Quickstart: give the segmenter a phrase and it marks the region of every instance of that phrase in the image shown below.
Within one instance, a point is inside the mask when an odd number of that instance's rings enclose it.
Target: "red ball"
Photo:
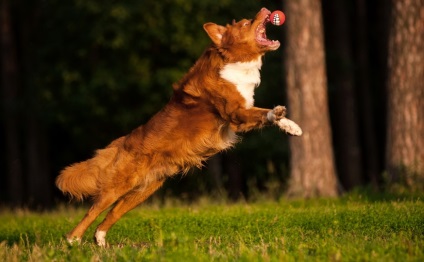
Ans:
[[[269,16],[270,21],[273,25],[280,26],[285,22],[285,15],[282,11],[278,10],[274,10],[270,15],[270,18]]]

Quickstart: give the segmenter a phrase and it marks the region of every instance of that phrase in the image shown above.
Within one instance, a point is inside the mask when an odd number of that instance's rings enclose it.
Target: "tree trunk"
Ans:
[[[209,159],[207,163],[208,167],[209,173],[212,176],[213,184],[214,189],[219,196],[223,196],[225,195],[224,190],[225,192],[224,183],[222,178],[223,176],[223,172],[222,167],[223,163],[222,158],[222,154],[216,154]]]
[[[7,165],[8,196],[9,200],[12,204],[19,205],[23,203],[25,197],[24,193],[23,173],[22,169],[20,143],[19,138],[19,124],[18,87],[18,71],[16,49],[12,27],[10,13],[9,0],[1,0],[0,11],[0,29],[1,53],[0,57],[2,58],[1,65],[1,78],[2,82],[4,119],[5,130]]]
[[[227,185],[228,191],[228,195],[229,199],[234,201],[239,200],[242,196],[243,198],[243,180],[244,182],[242,168],[240,165],[240,160],[234,152],[230,151],[225,155],[226,161],[226,169],[228,176],[228,181]]]
[[[356,15],[354,20],[358,24],[355,27],[355,36],[356,54],[355,52],[356,65],[358,94],[361,102],[360,113],[360,123],[362,127],[364,164],[364,168],[366,176],[369,180],[374,189],[378,189],[380,168],[378,159],[379,153],[376,135],[375,118],[375,111],[372,105],[372,101],[373,101],[370,89],[370,78],[369,55],[367,21],[367,11],[366,0],[356,0]]]
[[[334,122],[333,129],[334,147],[338,174],[342,184],[345,189],[350,189],[359,186],[363,183],[363,176],[361,147],[359,141],[358,112],[355,88],[354,67],[352,52],[349,15],[346,1],[324,1],[324,15],[326,28],[327,50],[329,50],[328,58],[330,62],[328,68],[328,79],[329,84],[332,88],[330,94],[330,105],[332,106],[331,115]]]
[[[36,114],[32,114],[28,112],[28,118],[26,122],[27,126],[26,142],[27,164],[28,169],[27,174],[27,178],[28,202],[30,207],[48,207],[52,205],[52,186],[53,181],[51,181],[48,168],[47,153],[47,142],[41,128]],[[33,109],[35,107],[29,107]]]
[[[321,1],[313,0],[301,0],[297,1],[285,1],[285,11],[287,15],[286,25],[287,31],[287,46],[285,54],[286,58],[285,65],[287,76],[288,110],[291,118],[303,128],[303,134],[300,138],[294,137],[290,138],[291,160],[290,159],[291,171],[288,192],[288,196],[299,197],[338,196],[338,185],[335,168],[329,119],[326,76],[321,7]]]
[[[40,90],[36,88],[34,78],[34,56],[31,43],[37,42],[37,34],[33,33],[38,31],[37,27],[38,23],[39,8],[37,1],[31,4],[21,0],[14,0],[19,10],[18,17],[21,25],[19,29],[21,42],[20,46],[21,62],[21,75],[25,76],[22,86],[25,91],[25,127],[26,133],[24,133],[26,150],[26,165],[27,169],[26,176],[26,181],[29,207],[49,207],[52,203],[52,185],[54,181],[50,178],[48,155],[48,146],[46,134],[41,116]]]
[[[423,190],[424,186],[424,4],[423,0],[411,0],[405,1],[393,0],[389,39],[388,78],[388,112],[387,132],[386,166],[390,182],[404,186],[410,189]]]

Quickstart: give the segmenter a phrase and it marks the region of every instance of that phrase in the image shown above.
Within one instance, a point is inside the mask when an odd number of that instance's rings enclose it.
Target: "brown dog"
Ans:
[[[270,10],[263,8],[252,21],[244,19],[231,25],[223,26],[212,23],[205,23],[204,28],[213,43],[179,82],[173,85],[174,93],[168,104],[145,124],[132,131],[129,135],[118,138],[104,149],[98,150],[93,158],[65,168],[57,179],[56,184],[60,190],[80,200],[91,195],[95,202],[82,220],[66,237],[69,242],[79,242],[86,230],[99,214],[115,203],[104,220],[98,227],[94,238],[99,246],[106,246],[105,236],[110,227],[126,213],[141,203],[160,187],[166,178],[188,170],[194,166],[200,167],[207,158],[234,145],[237,141],[236,132],[243,132],[275,123],[290,133],[297,135],[300,129],[291,121],[285,118],[285,107],[278,106],[271,110],[254,107],[254,90],[260,83],[261,58],[266,52],[278,49],[280,42],[267,39],[265,26],[269,21]],[[285,120],[283,128],[280,122]],[[289,129],[295,127],[295,132]]]

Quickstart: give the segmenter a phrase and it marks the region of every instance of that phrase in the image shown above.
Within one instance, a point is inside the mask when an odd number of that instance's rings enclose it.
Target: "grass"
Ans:
[[[276,202],[267,201],[258,203],[221,204],[199,203],[189,206],[183,204],[175,205],[144,205],[130,212],[113,227],[107,237],[110,247],[102,248],[95,246],[92,241],[95,226],[92,226],[86,234],[82,244],[78,246],[70,246],[64,240],[63,235],[73,227],[84,214],[85,209],[61,207],[54,211],[39,213],[22,210],[16,211],[4,210],[0,211],[0,257],[5,261],[208,261],[424,261],[424,202],[419,198],[395,199],[369,199],[358,194],[352,194],[339,199],[329,199],[298,201],[283,200]]]

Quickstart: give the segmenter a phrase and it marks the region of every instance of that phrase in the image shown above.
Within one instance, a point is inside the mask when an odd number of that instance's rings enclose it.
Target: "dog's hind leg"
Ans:
[[[82,237],[84,233],[87,229],[101,213],[109,207],[118,200],[118,199],[126,194],[134,188],[134,185],[125,184],[127,185],[116,188],[112,188],[102,192],[97,196],[95,202],[88,211],[85,216],[75,228],[66,236],[69,243],[80,242]]]
[[[73,230],[67,234],[66,238],[67,238],[68,242],[72,244],[76,242],[80,242],[82,237],[84,233],[87,229],[98,216],[99,215],[117,200],[117,198],[111,197],[103,197],[97,199],[99,200],[95,202],[87,212],[85,216]]]
[[[95,239],[96,243],[100,246],[106,246],[106,242],[105,237],[107,232],[113,224],[114,224],[126,213],[139,205],[151,195],[163,184],[165,179],[160,179],[152,182],[146,186],[140,189],[138,188],[131,191],[124,195],[108,213],[107,215],[100,225],[96,228]]]

